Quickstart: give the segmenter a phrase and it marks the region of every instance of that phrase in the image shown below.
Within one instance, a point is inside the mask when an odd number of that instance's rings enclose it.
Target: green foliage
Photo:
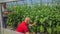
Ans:
[[[34,31],[44,32],[45,31],[44,29],[46,28],[46,30],[49,34],[54,33],[54,32],[51,31],[57,31],[59,33],[60,32],[60,25],[59,24],[60,24],[60,5],[57,6],[56,4],[55,6],[43,6],[43,5],[42,6],[35,5],[31,7],[31,6],[27,6],[25,5],[25,6],[16,6],[15,8],[12,8],[15,11],[13,15],[10,14],[8,15],[8,20],[7,23],[9,26],[13,26],[14,27],[14,26],[17,27],[17,26],[20,22],[23,21],[26,17],[30,17],[31,18],[31,23],[33,23],[35,20],[37,23],[36,26],[33,26],[32,28],[29,29],[33,32]],[[10,11],[11,7],[8,8]],[[37,29],[35,29],[36,27]],[[44,27],[46,27],[44,28]],[[16,25],[16,26],[15,25]]]
[[[44,30],[43,26],[40,26],[40,32],[44,32]]]
[[[51,28],[47,28],[47,30],[49,33],[50,34],[51,34],[52,29]]]

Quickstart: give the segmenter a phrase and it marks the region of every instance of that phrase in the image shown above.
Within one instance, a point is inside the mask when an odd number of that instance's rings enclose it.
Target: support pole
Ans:
[[[2,15],[3,17],[2,12],[2,4],[0,4],[0,22],[1,30],[1,34],[3,34],[3,18]]]

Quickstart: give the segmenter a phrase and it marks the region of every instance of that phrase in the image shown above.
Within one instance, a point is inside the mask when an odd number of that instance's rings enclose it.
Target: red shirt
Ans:
[[[20,24],[19,24],[17,29],[15,30],[18,32],[24,33],[29,32],[28,27],[28,26],[24,21]]]

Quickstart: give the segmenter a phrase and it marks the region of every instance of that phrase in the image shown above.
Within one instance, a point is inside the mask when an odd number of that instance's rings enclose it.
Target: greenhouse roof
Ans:
[[[19,0],[0,0],[0,3],[6,2],[17,1]]]

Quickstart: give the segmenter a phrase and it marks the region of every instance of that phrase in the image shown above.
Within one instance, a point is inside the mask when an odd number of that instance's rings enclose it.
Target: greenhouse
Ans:
[[[16,31],[20,32],[18,33],[21,34],[60,34],[60,0],[0,0],[0,34],[17,34]]]

